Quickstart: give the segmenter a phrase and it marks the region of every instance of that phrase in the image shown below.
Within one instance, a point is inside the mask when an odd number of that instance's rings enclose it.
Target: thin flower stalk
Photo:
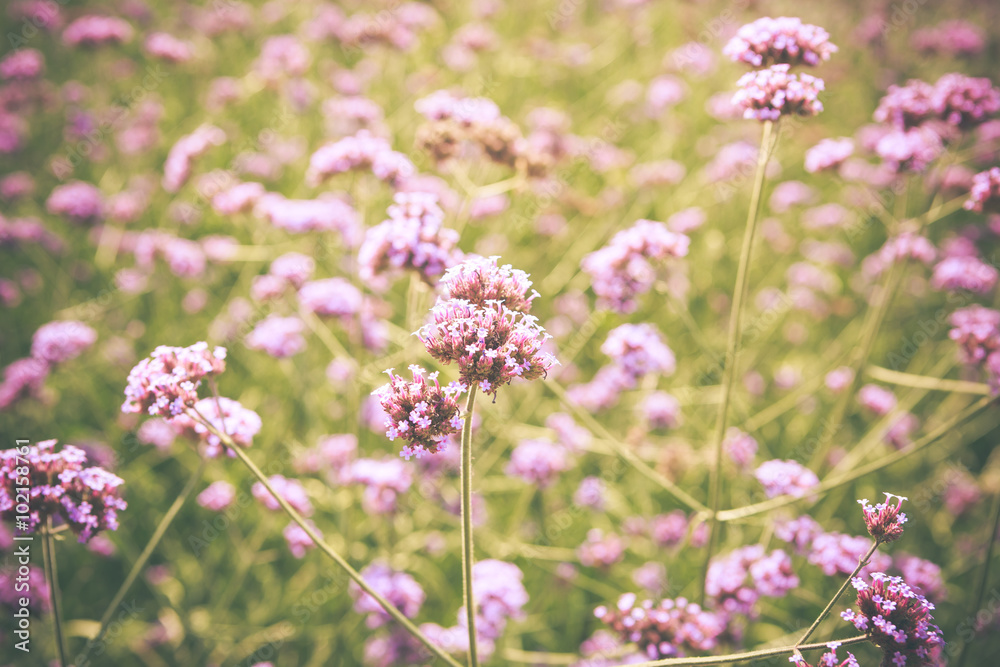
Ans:
[[[473,580],[472,571],[474,563],[474,556],[471,500],[472,494],[472,470],[471,437],[472,423],[477,387],[473,384],[469,388],[461,440],[462,545],[463,595],[469,639],[469,667],[478,667],[478,656],[475,611],[476,607],[473,591]]]

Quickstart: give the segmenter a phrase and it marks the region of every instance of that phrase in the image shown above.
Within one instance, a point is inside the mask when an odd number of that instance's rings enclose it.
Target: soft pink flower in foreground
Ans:
[[[258,199],[265,194],[265,188],[261,183],[253,182],[238,183],[227,189],[220,191],[213,195],[211,202],[212,208],[218,213],[225,215],[231,215],[252,210]]]
[[[207,487],[198,495],[196,499],[199,505],[207,509],[218,512],[223,510],[230,506],[236,499],[236,491],[233,485],[225,481],[215,481]]]
[[[541,350],[548,336],[533,316],[513,311],[498,302],[479,307],[464,300],[451,299],[439,302],[431,309],[431,321],[417,332],[430,355],[442,363],[458,363],[461,382],[468,387],[476,383],[484,393],[493,394],[516,378],[531,380],[543,377],[557,362],[552,355]]]
[[[387,429],[386,434],[391,441],[399,437],[409,442],[401,450],[401,456],[408,459],[412,456],[419,458],[425,453],[436,453],[444,445],[447,438],[461,430],[463,420],[455,397],[461,393],[461,388],[454,385],[442,388],[437,380],[437,372],[425,377],[424,370],[417,366],[409,366],[414,378],[408,381],[388,370],[390,382],[372,392],[378,399],[387,416],[385,425]]]
[[[820,483],[815,473],[793,460],[780,460],[776,459],[765,462],[758,467],[754,473],[759,482],[764,486],[765,493],[769,498],[785,494],[800,497],[805,495],[812,489]]]
[[[299,481],[287,478],[281,475],[273,475],[268,480],[275,492],[285,500],[292,508],[305,517],[311,516],[314,511],[307,492]],[[281,506],[262,483],[256,482],[252,488],[252,494],[258,501],[262,502],[267,509],[274,511],[280,510]]]
[[[828,59],[839,49],[829,41],[829,34],[822,27],[802,23],[801,19],[794,17],[763,17],[740,28],[735,36],[724,46],[723,53],[736,62],[743,62],[755,67],[783,63],[794,65],[802,64],[815,66]]]
[[[903,525],[906,521],[906,515],[900,512],[901,502],[907,498],[885,492],[886,501],[873,506],[865,499],[857,501],[862,507],[865,523],[869,533],[879,543],[889,543],[898,539],[903,534]],[[897,501],[893,504],[893,499]]]
[[[149,358],[143,360],[130,372],[125,393],[126,399],[121,411],[128,413],[142,413],[171,417],[179,415],[198,401],[197,390],[203,378],[220,374],[225,370],[226,348],[216,347],[210,351],[206,343],[200,342],[186,348],[158,346]]]
[[[31,356],[49,364],[61,363],[77,357],[97,340],[97,331],[79,321],[67,320],[51,322],[40,327],[35,333],[32,340]]]
[[[765,121],[776,121],[783,115],[814,116],[823,111],[823,105],[818,99],[818,93],[825,89],[823,80],[807,74],[789,74],[789,64],[779,64],[769,68],[744,74],[737,83],[739,89],[733,97],[733,104],[742,109],[744,118]]]
[[[7,520],[26,518],[26,528],[18,528],[19,533],[34,532],[51,518],[64,522],[78,535],[78,542],[85,543],[103,530],[116,530],[118,526],[117,513],[126,509],[127,504],[120,496],[120,486],[124,483],[122,479],[100,467],[84,467],[88,458],[84,451],[71,445],[63,446],[59,452],[55,451],[56,440],[47,440],[27,448],[27,454],[23,454],[20,449],[10,449],[0,452],[0,518]],[[16,510],[18,494],[23,487],[29,488],[31,497],[27,514]],[[27,476],[27,485],[21,482]]]

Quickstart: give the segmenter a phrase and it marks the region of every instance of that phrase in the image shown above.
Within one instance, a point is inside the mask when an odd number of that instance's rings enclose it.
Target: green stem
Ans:
[[[719,656],[713,656],[673,658],[632,664],[630,667],[684,667],[728,664],[778,656],[804,651],[828,649],[827,642],[795,646],[787,646]],[[836,641],[842,646],[848,646],[867,642],[871,639],[866,635],[861,635]],[[627,667],[624,665],[619,665],[615,667]]]
[[[970,617],[978,617],[978,613],[982,608],[988,582],[990,566],[993,557],[995,546],[997,541],[996,537],[1000,523],[1000,491],[994,497],[993,514],[993,519],[987,539],[987,548],[986,557],[982,565],[982,570],[977,591],[977,600],[970,612]],[[963,667],[967,654],[970,641],[965,641],[955,667]]]
[[[301,527],[311,540],[323,553],[337,564],[360,588],[374,599],[388,614],[438,658],[452,667],[464,667],[434,643],[398,609],[367,583],[360,573],[351,566],[342,556],[326,543],[294,508],[275,490],[266,476],[236,443],[226,434],[220,431],[199,413],[192,409],[193,415],[225,444],[229,450],[233,452],[265,488],[290,518]]]
[[[774,125],[770,120],[764,123],[756,168],[755,179],[748,212],[730,314],[726,355],[724,361],[722,384],[722,395],[718,408],[714,433],[714,460],[709,482],[710,532],[703,569],[701,601],[705,598],[704,583],[718,536],[719,529],[717,517],[721,498],[722,447],[725,434],[729,404],[738,364],[744,305],[749,285],[749,270],[753,246],[757,231],[761,198],[766,174],[766,166],[773,152],[778,134],[772,139]]]
[[[795,647],[800,648],[809,638],[820,624],[829,614],[832,609],[851,583],[852,579],[857,576],[861,569],[867,565],[880,543],[876,540],[866,554],[860,558],[857,566],[853,572],[848,576],[838,591],[828,603],[821,613],[798,641],[796,642]]]
[[[951,380],[900,372],[869,364],[866,371],[871,378],[878,381],[896,385],[922,389],[978,395],[991,395],[992,391],[988,384],[956,380]]]
[[[201,478],[207,463],[207,459],[201,459],[196,470],[161,520],[153,534],[138,558],[134,563],[130,571],[101,618],[98,631],[94,638],[89,640],[82,654],[82,659],[86,657],[92,647],[101,641],[111,622],[112,617],[128,591],[142,570],[181,508],[193,492]]]
[[[58,575],[52,530],[51,517],[47,517],[45,526],[42,530],[43,560],[44,567],[53,615],[55,638],[60,663],[61,667],[67,667],[66,653],[62,629],[61,600],[58,585]]]
[[[471,499],[472,489],[472,451],[471,435],[476,393],[477,389],[475,384],[470,384],[466,407],[461,442],[461,486],[462,502],[461,506],[462,522],[462,546],[463,592],[469,641],[469,667],[478,667],[477,637],[475,627],[475,601],[473,593],[473,585],[472,572],[474,561]]]

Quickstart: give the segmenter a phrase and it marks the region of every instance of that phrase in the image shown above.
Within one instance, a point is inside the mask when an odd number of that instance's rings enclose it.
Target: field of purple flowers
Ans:
[[[0,21],[0,665],[193,667],[758,665],[808,667],[992,667],[1000,650],[1000,567],[991,568],[1000,526],[1000,287],[1000,4],[980,0],[847,2],[580,0],[345,0],[5,0]]]

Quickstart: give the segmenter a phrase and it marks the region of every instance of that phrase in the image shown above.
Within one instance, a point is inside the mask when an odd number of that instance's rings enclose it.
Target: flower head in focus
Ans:
[[[870,535],[880,543],[888,543],[896,540],[903,534],[903,525],[907,519],[905,514],[900,512],[901,504],[906,498],[885,492],[886,501],[872,506],[866,499],[858,500],[863,509],[865,523]],[[897,501],[893,504],[893,499]]]
[[[186,348],[163,346],[157,347],[149,358],[145,359],[133,368],[129,375],[122,412],[129,413],[143,413],[167,417],[173,417],[179,415],[198,401],[197,391],[202,379],[222,373],[225,369],[226,349],[221,347],[210,349],[206,343],[200,342]]]
[[[763,17],[753,22],[742,26],[734,37],[724,46],[723,53],[736,62],[743,62],[755,67],[765,66],[774,64],[805,65],[815,66],[828,59],[839,49],[829,41],[829,34],[822,27],[802,23],[801,19],[794,17]]]
[[[437,453],[449,436],[459,432],[462,426],[459,407],[455,397],[463,391],[457,384],[442,388],[437,379],[437,372],[426,376],[424,369],[412,364],[411,369],[413,381],[408,381],[388,370],[390,381],[371,393],[378,399],[386,415],[386,435],[392,441],[398,437],[407,441],[400,454],[408,459],[412,456],[420,457],[425,453]]]
[[[778,64],[766,69],[750,72],[742,76],[737,83],[739,89],[732,98],[733,105],[743,110],[743,118],[764,121],[776,121],[783,115],[814,116],[823,111],[823,106],[818,97],[818,93],[825,89],[823,80],[807,74],[794,74],[789,72],[789,64]]]

